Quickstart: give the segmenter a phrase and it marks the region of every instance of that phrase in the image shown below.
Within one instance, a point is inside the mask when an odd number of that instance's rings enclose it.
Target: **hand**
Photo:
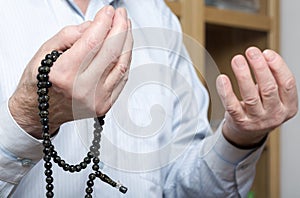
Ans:
[[[49,102],[49,117],[50,133],[54,133],[58,129],[60,125],[70,120],[79,119],[104,115],[110,108],[118,96],[124,86],[128,76],[129,67],[131,59],[131,51],[133,43],[131,29],[131,24],[127,16],[126,10],[122,8],[115,10],[110,5],[100,10],[92,22],[87,22],[77,26],[69,26],[63,29],[57,34],[45,43],[41,47],[27,66],[22,76],[19,84],[15,92],[9,100],[9,108],[12,115],[19,125],[27,132],[37,138],[41,137],[41,125],[39,121],[37,103],[37,82],[36,78],[39,65],[44,56],[49,53],[54,49],[64,52],[53,65],[49,76],[52,86],[49,90],[50,101]]]
[[[226,75],[220,75],[217,79],[217,89],[225,109],[225,122],[223,126],[223,133],[226,139],[236,145],[244,148],[254,146],[262,140],[272,130],[280,125],[287,120],[291,118],[297,113],[298,107],[298,102],[296,84],[295,79],[293,75],[282,58],[278,54],[271,50],[266,50],[262,53],[258,48],[251,47],[246,50],[246,58],[241,55],[235,56],[232,60],[232,68],[238,83],[242,101],[239,101],[233,91],[230,81]],[[256,80],[256,85],[251,76],[249,65],[253,72]]]

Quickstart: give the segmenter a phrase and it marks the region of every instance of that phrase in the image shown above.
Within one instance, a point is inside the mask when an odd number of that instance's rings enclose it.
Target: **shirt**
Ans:
[[[134,38],[134,47],[129,80],[118,99],[106,116],[100,149],[101,171],[129,188],[125,196],[115,189],[99,180],[95,180],[93,197],[235,197],[245,197],[251,186],[255,173],[255,165],[264,146],[254,150],[241,150],[228,143],[221,133],[221,125],[213,134],[207,119],[207,112],[209,101],[207,92],[199,81],[182,41],[182,35],[178,20],[162,0],[123,0],[119,1],[105,0],[91,0],[84,16],[74,2],[65,0],[12,0],[8,1],[0,0],[0,47],[0,181],[0,197],[44,197],[46,193],[41,141],[30,136],[13,120],[8,108],[8,100],[15,90],[24,69],[31,58],[42,44],[66,25],[78,24],[93,19],[97,11],[107,4],[111,4],[117,7],[125,7],[132,22]],[[58,152],[67,162],[76,164],[84,158],[91,144],[93,125],[92,118],[62,124],[60,131],[52,140]],[[66,173],[53,163],[54,191],[55,197],[84,197],[88,174],[92,171],[91,167],[79,173]]]

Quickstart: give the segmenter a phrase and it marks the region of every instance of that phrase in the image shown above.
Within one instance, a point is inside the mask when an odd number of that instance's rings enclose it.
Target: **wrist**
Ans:
[[[33,137],[37,139],[41,139],[42,137],[42,128],[41,124],[39,120],[37,104],[36,106],[34,102],[38,100],[34,97],[30,97],[28,94],[26,97],[22,96],[19,95],[21,94],[15,94],[9,99],[8,104],[8,106],[10,113],[12,117],[19,126],[20,127],[27,133]],[[59,128],[59,124],[58,126],[54,125],[51,125],[51,134],[56,132]]]
[[[263,145],[265,142],[268,136],[268,133],[260,134],[261,133],[251,132],[246,132],[234,130],[230,128],[224,123],[223,127],[222,128],[222,132],[225,139],[231,144],[236,147],[240,149],[254,149],[259,147]]]

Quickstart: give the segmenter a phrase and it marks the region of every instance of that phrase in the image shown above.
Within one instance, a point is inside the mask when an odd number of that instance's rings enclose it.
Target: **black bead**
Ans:
[[[44,162],[44,166],[46,169],[50,169],[52,167],[52,163],[50,162],[46,162],[45,164]]]
[[[48,74],[37,74],[37,80],[41,82],[44,82],[49,80],[49,78]]]
[[[51,52],[52,60],[54,61],[58,60],[56,59],[62,54],[55,50]]]
[[[125,187],[123,186],[122,185],[119,189],[120,192],[124,194],[126,193],[128,189]]]
[[[93,163],[98,164],[100,161],[101,160],[97,157],[96,157],[94,158],[93,159]]]
[[[48,81],[44,82],[38,82],[37,85],[38,88],[50,88],[52,85],[52,83]]]
[[[49,121],[49,119],[47,118],[42,118],[41,117],[40,122],[42,125],[47,125]]]
[[[49,56],[48,58],[47,55],[45,60],[44,58],[41,62],[41,65],[44,66],[46,66],[51,67],[53,64],[52,57],[51,55],[51,60]]]
[[[91,194],[87,194],[86,193],[85,198],[92,198],[92,195]]]
[[[94,153],[95,157],[97,157],[101,154],[100,153],[99,151],[95,151]]]
[[[91,158],[87,157],[85,157],[84,160],[85,163],[89,164],[91,162]]]
[[[51,145],[51,141],[49,140],[43,140],[43,144],[45,147],[49,147]]]
[[[42,137],[43,137],[44,140],[50,140],[50,134],[48,133],[43,133]]]
[[[52,191],[54,188],[53,184],[48,184],[47,183],[46,188],[48,191]]]
[[[102,127],[105,123],[104,120],[99,120],[99,123]]]
[[[49,131],[49,125],[43,125],[42,128],[43,133],[49,134],[50,136]]]
[[[42,95],[38,98],[38,102],[41,103],[48,102],[50,98],[48,95]]]
[[[94,153],[90,151],[90,152],[87,153],[87,157],[91,158],[90,159],[94,157]]]
[[[48,191],[46,194],[46,196],[47,198],[51,198],[54,197],[54,193],[52,191]]]
[[[66,164],[64,160],[60,160],[58,163],[59,166],[62,167]]]
[[[47,170],[49,169],[45,170],[45,172],[44,172],[46,176],[49,176],[47,177],[51,176],[53,172],[51,171],[53,170]]]
[[[60,162],[61,158],[59,156],[55,156],[53,159],[54,162],[56,163]]]
[[[90,194],[94,191],[93,190],[91,187],[87,187],[86,189],[86,193],[89,194]]]
[[[39,88],[37,92],[38,95],[40,96],[48,94],[48,89],[46,88]]]
[[[97,145],[97,147],[100,143],[101,142],[97,139],[94,139],[92,142],[93,145]]]
[[[87,163],[83,162],[81,162],[80,165],[82,169],[85,169],[87,167]]]
[[[68,164],[64,164],[63,169],[63,170],[68,171],[70,170],[70,166]]]
[[[51,156],[47,155],[46,154],[43,158],[45,162],[50,162],[51,158]]]
[[[70,170],[68,171],[72,173],[76,171],[76,169],[74,165],[70,165]]]
[[[99,132],[95,132],[94,134],[94,138],[100,141],[101,135],[101,133]]]
[[[95,173],[91,173],[89,176],[90,181],[91,180],[95,180],[96,178],[96,177]]]
[[[87,183],[88,188],[89,187],[93,187],[94,186],[94,182],[92,180],[88,180]]]
[[[39,116],[42,118],[44,118],[48,116],[49,114],[50,113],[46,110],[42,110],[39,112]]]
[[[43,152],[45,155],[49,155],[51,158],[50,151],[51,153],[51,149],[49,148],[45,148],[44,147]]]
[[[76,172],[80,172],[82,169],[83,168],[79,165],[76,165],[75,168]]]
[[[98,150],[98,148],[93,145],[91,146],[90,147],[90,151],[94,153],[94,152]]]
[[[61,53],[60,54],[57,50],[53,50],[51,53],[52,56],[56,56],[59,57]]]
[[[95,164],[92,166],[92,168],[94,171],[98,171],[99,169],[99,165]]]
[[[45,181],[47,181],[45,182],[49,184],[53,182],[53,177],[49,176],[51,177],[46,177]]]
[[[48,74],[50,71],[50,67],[48,66],[40,66],[38,69],[39,73],[44,74]]]
[[[47,110],[49,107],[49,103],[45,102],[47,103],[40,103],[38,107],[40,111],[41,110],[42,111],[43,110]]]
[[[51,59],[52,61],[52,55],[51,54],[47,54],[45,57],[45,59]]]
[[[51,155],[53,158],[57,156],[57,152],[54,150],[52,150],[51,153]]]

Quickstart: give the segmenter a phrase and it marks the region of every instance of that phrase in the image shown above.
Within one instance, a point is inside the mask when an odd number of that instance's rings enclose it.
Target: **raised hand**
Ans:
[[[262,53],[257,47],[251,47],[246,50],[246,58],[240,55],[235,56],[232,60],[232,68],[236,77],[241,95],[243,101],[239,101],[234,93],[229,78],[224,75],[220,75],[217,80],[217,89],[225,109],[225,121],[223,127],[223,133],[226,139],[238,146],[245,148],[253,147],[261,141],[272,130],[291,118],[297,113],[298,107],[298,102],[295,78],[280,55],[271,50],[266,50]],[[251,67],[256,80],[256,84],[251,76],[250,69]]]
[[[27,66],[16,90],[9,101],[10,112],[19,125],[27,132],[36,137],[41,137],[40,125],[38,115],[36,87],[37,79],[36,81],[37,69],[45,55],[54,50],[64,52],[58,59],[52,67],[49,75],[52,86],[49,92],[50,98],[49,118],[50,120],[50,132],[52,133],[58,129],[60,125],[70,120],[79,119],[104,115],[110,108],[118,96],[125,84],[128,77],[128,72],[131,59],[131,51],[133,43],[131,29],[131,24],[127,16],[126,10],[122,8],[115,10],[110,5],[100,10],[92,22],[87,22],[77,26],[70,26],[66,27],[45,43],[41,47]]]

